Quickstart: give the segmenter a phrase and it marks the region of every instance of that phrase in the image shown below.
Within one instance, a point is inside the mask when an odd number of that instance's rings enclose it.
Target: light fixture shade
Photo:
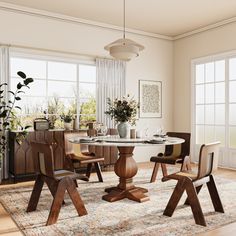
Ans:
[[[105,50],[109,51],[110,55],[116,59],[127,61],[131,60],[133,57],[137,57],[139,55],[139,51],[142,51],[144,48],[145,47],[137,43],[132,40],[126,38],[122,38],[115,41],[104,47]]]

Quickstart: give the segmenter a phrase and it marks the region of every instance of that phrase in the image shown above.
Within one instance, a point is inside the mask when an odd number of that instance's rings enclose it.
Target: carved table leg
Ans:
[[[133,153],[134,147],[118,147],[119,153],[119,158],[115,164],[114,169],[117,176],[119,176],[119,183],[117,187],[113,187],[105,189],[105,191],[109,193],[108,194],[103,196],[102,199],[107,201],[112,202],[127,198],[131,200],[139,202],[143,202],[149,200],[149,197],[144,194],[144,193],[149,191],[146,189],[134,186],[132,177],[133,178],[137,173],[138,168],[136,163],[132,156],[133,156]]]

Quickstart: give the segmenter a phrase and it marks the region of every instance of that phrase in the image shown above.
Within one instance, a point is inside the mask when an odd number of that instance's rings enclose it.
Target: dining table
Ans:
[[[144,138],[137,138],[133,139],[129,138],[121,138],[118,136],[90,137],[87,138],[78,136],[78,137],[68,140],[74,144],[79,144],[99,146],[114,146],[118,148],[119,156],[114,166],[114,170],[115,174],[119,177],[119,182],[117,186],[106,188],[105,189],[106,194],[101,198],[109,202],[113,202],[127,198],[134,201],[139,202],[144,202],[150,200],[148,194],[147,196],[148,190],[145,188],[139,187],[135,185],[133,181],[133,177],[137,174],[138,170],[138,166],[134,158],[133,159],[133,154],[135,147],[147,147],[154,146],[159,147],[167,145],[177,145],[182,143],[186,140],[180,138],[174,137],[167,137],[166,139]]]

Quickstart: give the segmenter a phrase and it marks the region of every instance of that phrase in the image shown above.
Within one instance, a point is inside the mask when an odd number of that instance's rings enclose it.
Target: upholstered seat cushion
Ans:
[[[78,178],[78,174],[74,172],[66,170],[56,170],[58,171],[54,171],[54,173],[55,179],[60,180],[65,177],[69,177],[73,179],[74,179]]]
[[[164,156],[154,156],[150,158],[150,161],[153,162],[160,163],[169,164],[173,164],[173,165],[177,163],[182,163],[183,159],[178,156],[179,157],[174,156],[170,155],[172,156],[166,156],[162,155]]]
[[[104,161],[104,158],[102,157],[97,157],[92,153],[86,152],[81,153],[84,155],[75,155],[74,153],[68,154],[67,153],[67,157],[69,157],[72,161],[76,162],[85,163],[91,163],[95,162]]]

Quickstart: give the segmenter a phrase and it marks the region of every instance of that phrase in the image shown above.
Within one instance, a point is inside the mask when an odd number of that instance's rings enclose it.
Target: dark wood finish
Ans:
[[[188,192],[187,193],[187,198],[185,202],[186,205],[190,205],[195,221],[195,223],[206,227],[206,223],[201,207],[198,197],[198,194],[203,186],[206,182],[210,195],[215,211],[219,212],[224,213],[223,205],[222,205],[216,186],[212,173],[213,166],[214,162],[214,158],[218,158],[216,156],[218,152],[219,146],[219,142],[210,144],[204,145],[203,144],[200,150],[199,159],[199,164],[198,173],[194,174],[190,172],[178,172],[165,177],[169,179],[174,179],[178,181],[178,182],[173,192],[165,209],[163,214],[167,216],[172,216],[175,209],[179,201],[182,196],[184,191]]]
[[[105,191],[109,193],[108,194],[103,196],[102,199],[107,201],[112,202],[127,198],[134,201],[141,202],[148,201],[149,197],[143,193],[149,192],[147,191],[149,190],[142,188],[136,187],[133,183],[133,178],[136,174],[138,170],[137,164],[133,158],[133,153],[134,147],[117,147],[119,151],[119,158],[115,164],[114,169],[116,174],[119,178],[119,183],[117,187],[113,187],[105,189]]]
[[[9,155],[9,171],[10,175],[14,178],[14,183],[20,180],[24,181],[27,180],[31,180],[36,178],[33,162],[32,153],[30,142],[34,141],[39,142],[54,143],[54,154],[55,158],[54,162],[56,171],[65,168],[71,168],[69,163],[66,161],[64,153],[65,153],[64,146],[64,132],[68,132],[61,130],[50,130],[48,131],[35,131],[29,132],[26,138],[21,145],[17,144],[16,139],[17,132],[10,132],[9,137],[9,148],[10,146]],[[96,157],[104,157],[104,161],[101,162],[102,169],[107,167],[105,166],[113,166],[116,161],[118,157],[118,152],[116,147],[93,147],[93,151]],[[107,134],[115,134],[117,133],[116,129],[109,129]],[[86,178],[84,175],[80,178]],[[82,169],[86,166],[82,165]]]
[[[94,154],[93,153],[85,152],[82,151],[82,147],[85,146],[84,148],[87,148],[86,145],[80,144],[73,144],[68,140],[70,139],[77,138],[75,137],[80,136],[87,135],[87,133],[75,132],[71,133],[65,133],[64,138],[65,144],[64,149],[65,147],[65,155],[68,160],[68,163],[70,160],[73,164],[75,163],[88,165],[87,166],[86,176],[88,180],[85,181],[88,181],[89,179],[92,168],[92,165],[94,165],[96,173],[97,173],[98,179],[101,183],[103,180],[101,172],[101,168],[99,163],[104,161],[104,157],[98,157]],[[74,145],[78,146],[76,150],[74,150]],[[89,134],[92,132],[88,132]],[[81,179],[84,180],[84,178]]]
[[[26,212],[31,212],[36,210],[37,206],[44,183],[46,183],[53,197],[53,200],[50,211],[47,221],[46,225],[51,225],[57,222],[57,221],[61,207],[64,201],[64,196],[66,191],[68,192],[71,199],[77,211],[79,216],[87,215],[87,212],[82,200],[76,188],[77,183],[74,183],[78,175],[72,172],[66,170],[54,171],[54,157],[53,146],[49,144],[32,142],[31,143],[35,169],[38,174],[35,183],[27,208]]]
[[[167,132],[168,137],[176,137],[184,139],[185,141],[184,143],[180,144],[181,148],[180,149],[180,153],[176,154],[174,152],[174,145],[166,145],[164,154],[160,153],[156,156],[150,157],[150,161],[155,163],[150,181],[151,182],[155,182],[157,175],[158,170],[158,166],[157,163],[160,163],[161,165],[163,176],[162,180],[163,182],[168,180],[169,179],[165,178],[168,174],[167,171],[166,164],[171,164],[173,165],[177,163],[181,163],[181,170],[190,170],[191,168],[189,156],[190,152],[190,139],[191,135],[190,133],[174,132]]]

